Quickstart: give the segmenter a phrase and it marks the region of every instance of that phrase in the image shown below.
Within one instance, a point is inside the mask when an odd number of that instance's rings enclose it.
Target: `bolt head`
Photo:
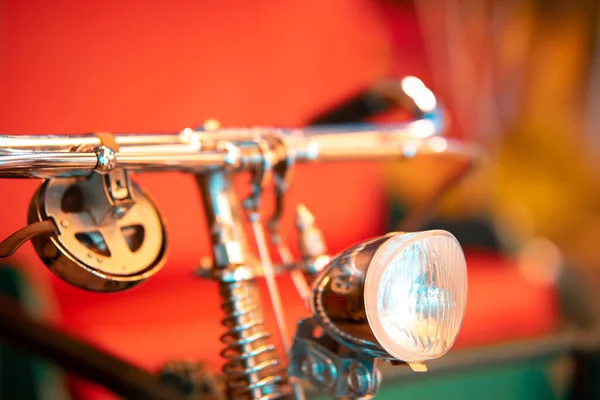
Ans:
[[[368,372],[365,368],[357,365],[354,365],[350,370],[347,376],[347,383],[350,389],[356,394],[361,397],[366,395],[369,389],[370,382],[370,378]]]
[[[105,146],[99,146],[95,151],[97,158],[97,164],[96,169],[98,172],[105,173],[109,172],[114,169],[117,165],[117,161],[116,154],[113,150]]]
[[[334,384],[337,371],[334,364],[324,356],[313,351],[309,351],[309,352],[301,365],[301,369],[304,375],[315,385],[323,389],[328,389]]]
[[[113,217],[116,219],[118,219],[124,216],[127,212],[127,208],[120,206],[118,206],[113,209]]]

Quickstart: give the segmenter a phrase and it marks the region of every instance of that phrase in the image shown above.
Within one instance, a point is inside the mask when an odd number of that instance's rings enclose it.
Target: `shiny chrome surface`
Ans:
[[[114,140],[119,148],[113,150],[117,159],[114,166],[144,172],[167,170],[200,173],[212,170],[253,170],[264,161],[258,144],[270,137],[284,138],[289,151],[279,157],[286,157],[292,153],[297,163],[349,160],[382,160],[407,159],[422,155],[438,155],[464,158],[469,163],[477,152],[469,146],[437,136],[441,131],[432,119],[425,118],[408,123],[385,127],[370,126],[367,130],[349,126],[343,130],[317,128],[293,130],[275,130],[271,128],[221,129],[214,131],[183,131],[188,133],[147,135],[123,134],[113,134]],[[98,149],[103,146],[98,137],[87,135],[65,135],[61,136],[0,136],[0,177],[47,177],[88,175],[95,171],[103,172],[106,168],[99,160]]]
[[[391,233],[353,246],[333,258],[331,262],[316,279],[313,285],[312,307],[315,320],[325,329],[330,336],[349,348],[364,353],[373,357],[379,357],[387,359],[393,359],[380,345],[369,325],[366,313],[364,293],[365,279],[370,262],[381,245],[391,238]]]
[[[354,353],[345,348],[341,347],[328,336],[319,333],[319,327],[313,318],[309,318],[299,321],[291,353],[291,361],[288,368],[289,375],[310,383],[320,391],[327,393],[332,397],[337,399],[341,398],[366,399],[373,397],[378,391],[381,381],[381,375],[377,367],[377,358],[360,353]]]
[[[243,225],[243,216],[240,202],[231,184],[231,175],[222,171],[198,176],[198,183],[202,194],[213,247],[214,262],[211,276],[219,282],[222,301],[222,308],[225,314],[222,324],[228,330],[220,337],[224,347],[220,354],[226,361],[222,369],[226,377],[226,394],[229,399],[272,399],[291,394],[291,388],[275,347],[270,340],[270,333],[265,329],[262,310],[260,306],[254,272],[257,262],[249,250]]]
[[[258,265],[258,261],[250,249],[243,224],[244,214],[238,197],[231,183],[232,175],[225,173],[216,173],[198,175],[197,180],[202,196],[205,213],[213,247],[213,255],[216,268],[223,268],[233,265],[245,265],[254,268]]]
[[[297,163],[360,160],[400,160],[423,156],[449,157],[463,160],[469,166],[477,156],[477,148],[437,136],[424,138],[416,137],[405,129],[360,131],[346,131],[342,133],[299,131],[277,133],[286,139]],[[226,130],[218,141],[207,140],[202,133],[194,133],[198,141],[194,144],[174,144],[168,139],[164,145],[136,143],[130,147],[122,146],[115,153],[116,163],[113,167],[124,168],[138,172],[171,171],[202,173],[214,170],[227,170],[232,171],[253,170],[263,162],[263,157],[255,141],[248,145],[248,140],[256,137],[249,129],[247,139],[228,140]],[[105,167],[99,162],[98,147],[86,149],[75,146],[68,152],[57,146],[39,146],[40,140],[32,139],[29,146],[21,146],[18,150],[2,146],[15,138],[21,145],[29,139],[3,136],[0,140],[0,178],[23,177],[63,177],[88,175],[96,171],[104,173]],[[63,143],[70,140],[76,144],[79,140],[78,136],[65,136],[54,140]],[[273,135],[273,130],[264,130],[265,137]]]
[[[331,337],[354,351],[390,360],[399,360],[413,364],[440,357],[451,348],[460,329],[466,306],[467,287],[466,262],[461,248],[456,238],[446,231],[433,230],[413,233],[393,233],[355,245],[335,257],[314,282],[312,303],[315,317]]]

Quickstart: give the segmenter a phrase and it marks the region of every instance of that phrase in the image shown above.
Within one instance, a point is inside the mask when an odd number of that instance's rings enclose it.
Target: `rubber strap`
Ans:
[[[15,232],[0,243],[0,258],[4,258],[11,255],[24,243],[34,237],[40,235],[49,235],[58,231],[52,220],[48,219],[43,221],[37,222],[29,225]]]

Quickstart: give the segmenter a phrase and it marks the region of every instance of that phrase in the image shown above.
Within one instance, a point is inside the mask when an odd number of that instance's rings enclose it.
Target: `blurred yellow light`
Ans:
[[[554,283],[558,278],[563,261],[562,253],[555,244],[546,238],[540,237],[535,237],[528,242],[518,256],[518,268],[525,280],[532,284],[539,285],[549,285]]]
[[[213,131],[219,129],[220,127],[220,123],[218,120],[214,119],[209,119],[207,120],[206,120],[203,126],[205,130],[209,131]]]

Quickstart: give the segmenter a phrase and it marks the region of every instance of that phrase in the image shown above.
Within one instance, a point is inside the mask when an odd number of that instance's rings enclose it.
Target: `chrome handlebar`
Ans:
[[[444,153],[472,158],[474,151],[470,146],[438,136],[439,130],[430,119],[422,119],[404,124],[361,129],[333,130],[315,128],[290,130],[268,128],[222,129],[211,131],[194,131],[188,128],[179,133],[167,134],[118,134],[112,135],[119,149],[113,149],[103,143],[100,137],[94,134],[50,136],[0,136],[0,178],[29,177],[64,177],[86,175],[96,172],[106,172],[107,167],[102,159],[107,155],[100,149],[107,148],[114,153],[113,163],[108,169],[119,167],[139,172],[158,171],[175,171],[199,173],[217,169],[241,171],[249,170],[265,161],[256,144],[267,137],[276,137],[285,142],[292,157],[298,162],[412,158],[419,155]]]
[[[432,92],[417,78],[407,77],[401,81],[383,80],[369,90],[376,96],[403,106],[412,113],[413,119],[407,123],[388,125],[347,125],[298,129],[277,129],[272,127],[215,129],[209,126],[196,130],[187,128],[178,133],[100,134],[93,133],[77,135],[0,136],[0,178],[31,177],[49,178],[88,175],[95,172],[105,173],[117,167],[139,172],[156,171],[174,171],[198,173],[217,170],[244,171],[259,167],[268,161],[274,164],[279,160],[264,160],[275,155],[266,154],[259,144],[274,139],[286,148],[282,151],[280,147],[275,158],[291,158],[298,162],[412,158],[419,155],[441,153],[473,158],[476,152],[468,146],[440,137],[443,125],[443,114]]]

